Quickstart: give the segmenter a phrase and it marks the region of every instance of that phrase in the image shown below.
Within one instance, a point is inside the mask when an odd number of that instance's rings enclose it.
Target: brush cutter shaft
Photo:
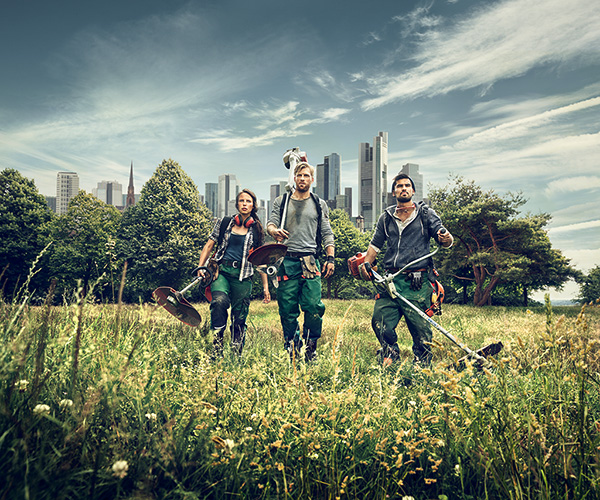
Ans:
[[[396,298],[401,300],[419,314],[424,319],[457,346],[467,353],[470,356],[486,364],[489,362],[486,359],[475,352],[458,340],[449,332],[436,322],[424,312],[396,291],[393,280],[398,273],[384,277],[380,275],[375,271],[372,271],[375,281],[384,285],[392,298]]]

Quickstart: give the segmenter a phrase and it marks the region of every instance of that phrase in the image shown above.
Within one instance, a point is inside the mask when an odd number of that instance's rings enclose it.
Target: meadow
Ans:
[[[413,368],[410,337],[403,323],[399,330],[403,362],[384,369],[376,360],[377,342],[370,327],[372,300],[328,301],[317,360],[309,364],[291,359],[284,350],[276,303],[252,302],[246,345],[241,359],[226,349],[224,360],[210,361],[212,343],[207,326],[189,328],[155,305],[100,305],[79,300],[69,305],[32,307],[25,302],[0,303],[0,476],[0,499],[130,498],[135,499],[266,498],[339,499],[593,499],[600,498],[600,307],[520,308],[445,306],[443,315],[434,318],[473,349],[501,340],[505,347],[485,370],[454,370],[451,364],[464,354],[439,333],[434,331],[434,358],[430,369]],[[204,320],[209,317],[207,304],[196,304]]]

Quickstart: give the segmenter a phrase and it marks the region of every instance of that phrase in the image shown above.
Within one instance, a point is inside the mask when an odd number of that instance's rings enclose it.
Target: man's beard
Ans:
[[[398,203],[399,202],[407,202],[411,201],[412,197],[413,196],[409,194],[405,192],[396,197]]]
[[[301,187],[298,185],[296,185],[296,190],[300,191],[298,192],[304,192],[302,193],[309,191],[310,187],[310,185],[308,184],[306,184],[302,187]]]

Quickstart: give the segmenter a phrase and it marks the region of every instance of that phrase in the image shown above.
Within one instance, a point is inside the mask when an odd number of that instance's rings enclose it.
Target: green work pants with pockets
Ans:
[[[387,352],[393,357],[397,357],[399,349],[397,343],[398,337],[395,329],[403,316],[413,340],[413,351],[415,358],[428,364],[431,360],[431,353],[430,344],[432,340],[432,331],[428,322],[401,300],[397,298],[392,298],[382,285],[375,285],[380,296],[376,300],[372,320],[372,327],[384,350],[384,356]],[[423,272],[423,283],[420,290],[410,290],[410,281],[406,281],[406,275],[400,274],[393,280],[397,292],[417,307],[423,311],[431,307],[432,288],[425,272]]]
[[[300,332],[298,319],[300,315],[300,308],[304,313],[304,320],[302,338],[307,341],[320,339],[322,331],[322,320],[325,310],[325,306],[321,299],[321,276],[308,279],[302,276],[302,265],[298,259],[286,257],[279,270],[279,286],[277,292],[277,298],[281,323],[286,344],[292,341],[299,343]],[[320,270],[320,265],[317,260],[316,265]]]

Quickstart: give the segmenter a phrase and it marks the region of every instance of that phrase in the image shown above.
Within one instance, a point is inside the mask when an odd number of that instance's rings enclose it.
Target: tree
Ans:
[[[549,286],[560,288],[576,271],[570,267],[569,262],[558,250],[552,249],[545,227],[551,219],[549,214],[521,215],[519,209],[527,202],[520,193],[507,193],[503,198],[492,190],[485,192],[472,181],[466,181],[461,177],[452,177],[449,186],[434,190],[430,194],[431,203],[441,216],[444,224],[455,237],[455,244],[452,250],[442,255],[442,271],[460,282],[466,291],[466,282],[474,283],[473,303],[479,307],[490,303],[492,291],[500,284],[518,284],[521,288],[525,304],[530,292]]]
[[[207,207],[201,203],[198,189],[192,180],[175,161],[169,159],[162,162],[142,189],[139,203],[125,211],[119,231],[117,246],[117,254],[128,262],[127,279],[125,298],[133,301],[150,299],[152,290],[159,286],[170,286],[179,290],[183,284],[191,281],[190,273],[197,264],[200,252],[208,237],[212,228],[212,216]]]
[[[111,250],[115,240],[118,226],[122,216],[114,206],[108,205],[85,191],[80,191],[69,203],[68,211],[63,215],[56,217],[51,225],[50,237],[53,242],[49,252],[49,266],[53,277],[57,279],[57,293],[68,293],[76,289],[78,280],[82,283],[83,293],[87,295],[93,283],[104,275],[97,291],[101,293],[101,288],[111,283],[111,272],[114,261]]]
[[[16,169],[5,169],[0,174],[0,274],[4,273],[0,279],[0,288],[6,296],[11,296],[27,277],[31,266],[44,247],[49,223],[53,216],[44,197],[40,195],[33,181],[22,176]],[[34,281],[37,285],[41,285],[40,280]]]
[[[580,284],[580,290],[578,300],[582,304],[599,300],[600,298],[600,266],[597,265],[590,270],[588,274],[582,276],[577,280]]]
[[[335,270],[333,276],[327,280],[327,298],[331,298],[333,292],[333,298],[348,298],[357,294],[358,289],[364,284],[358,281],[350,275],[348,271],[347,260],[359,252],[365,252],[370,241],[370,234],[366,233],[361,233],[352,223],[346,212],[340,209],[335,209],[330,212],[330,221],[335,240]]]

